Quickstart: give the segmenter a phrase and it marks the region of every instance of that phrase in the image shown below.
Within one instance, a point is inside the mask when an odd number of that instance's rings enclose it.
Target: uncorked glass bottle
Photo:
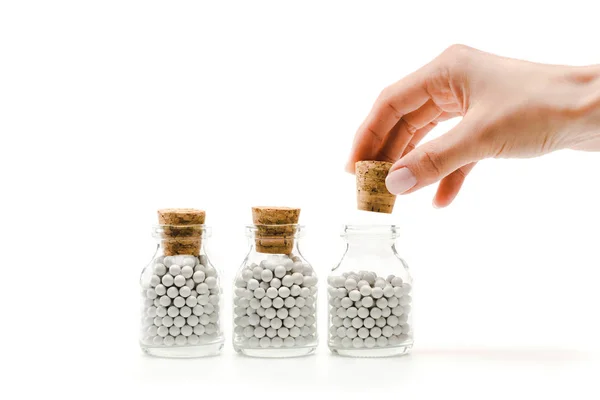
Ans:
[[[224,340],[220,321],[222,292],[220,282],[220,275],[207,256],[205,243],[210,234],[210,228],[204,225],[205,211],[190,209],[166,209],[158,211],[159,225],[154,227],[153,235],[158,243],[156,253],[150,263],[143,271],[140,278],[142,303],[141,316],[140,346],[145,353],[155,356],[184,358],[217,355],[223,346]]]
[[[233,346],[235,350],[245,355],[260,357],[291,357],[307,355],[313,353],[317,346],[317,278],[314,270],[301,254],[299,244],[305,228],[298,224],[300,209],[280,207],[254,207],[252,211],[254,224],[246,228],[250,249],[235,279],[234,286]]]

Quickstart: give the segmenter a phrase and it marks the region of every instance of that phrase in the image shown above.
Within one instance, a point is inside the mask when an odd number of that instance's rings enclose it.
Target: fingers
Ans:
[[[424,127],[437,119],[443,112],[435,103],[431,98],[426,103],[416,110],[403,116],[390,131],[386,136],[383,142],[377,158],[379,160],[394,162],[400,158],[406,147],[410,142],[415,134]]]
[[[438,208],[446,207],[454,200],[461,188],[467,175],[475,167],[476,163],[470,163],[458,169],[442,179],[438,187],[438,189],[434,198],[433,205]]]
[[[353,147],[350,158],[346,167],[348,171],[353,172],[355,162],[360,160],[375,159],[379,156],[382,146],[386,146],[388,135],[404,115],[416,110],[427,103],[430,98],[426,86],[429,73],[429,66],[426,66],[411,74],[384,90],[377,100],[368,116],[356,133]],[[401,124],[393,134],[393,137],[400,137],[404,138],[409,132]],[[400,155],[403,149],[398,151],[398,146],[390,144],[385,154],[397,151],[396,157]],[[411,138],[407,138],[405,144],[409,142]]]
[[[477,136],[473,134],[479,119],[472,114],[466,116],[461,122],[446,134],[419,147],[409,153],[393,165],[386,180],[386,186],[391,193],[398,194],[409,193],[436,182],[444,178],[465,165],[475,162],[483,158],[476,139]]]

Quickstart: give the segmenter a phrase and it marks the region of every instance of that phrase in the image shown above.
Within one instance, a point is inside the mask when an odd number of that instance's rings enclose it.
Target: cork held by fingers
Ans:
[[[397,197],[387,190],[385,180],[392,165],[392,163],[381,161],[359,161],[355,163],[356,179],[357,201],[357,208],[360,210],[391,214]]]

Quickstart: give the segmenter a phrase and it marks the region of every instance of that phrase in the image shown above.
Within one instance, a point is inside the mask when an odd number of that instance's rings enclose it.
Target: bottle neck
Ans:
[[[363,254],[377,254],[396,253],[395,245],[398,234],[396,225],[347,225],[344,229],[343,237],[345,238],[347,245],[347,253],[352,254],[356,253]]]

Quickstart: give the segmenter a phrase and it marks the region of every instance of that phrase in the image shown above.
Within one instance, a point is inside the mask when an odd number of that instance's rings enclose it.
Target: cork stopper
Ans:
[[[391,213],[393,209],[396,197],[388,191],[385,185],[385,180],[392,165],[392,163],[381,161],[359,161],[355,164],[357,195],[357,206],[359,210],[371,211],[383,213]]]
[[[278,207],[252,207],[253,222],[257,229],[255,237],[256,250],[261,253],[278,254],[291,254],[294,244],[294,237],[299,218],[300,212],[300,208]]]
[[[160,209],[158,213],[159,224],[164,226],[162,234],[164,254],[168,256],[177,255],[191,255],[198,256],[200,249],[203,230],[202,226],[205,221],[205,211],[194,209]]]

